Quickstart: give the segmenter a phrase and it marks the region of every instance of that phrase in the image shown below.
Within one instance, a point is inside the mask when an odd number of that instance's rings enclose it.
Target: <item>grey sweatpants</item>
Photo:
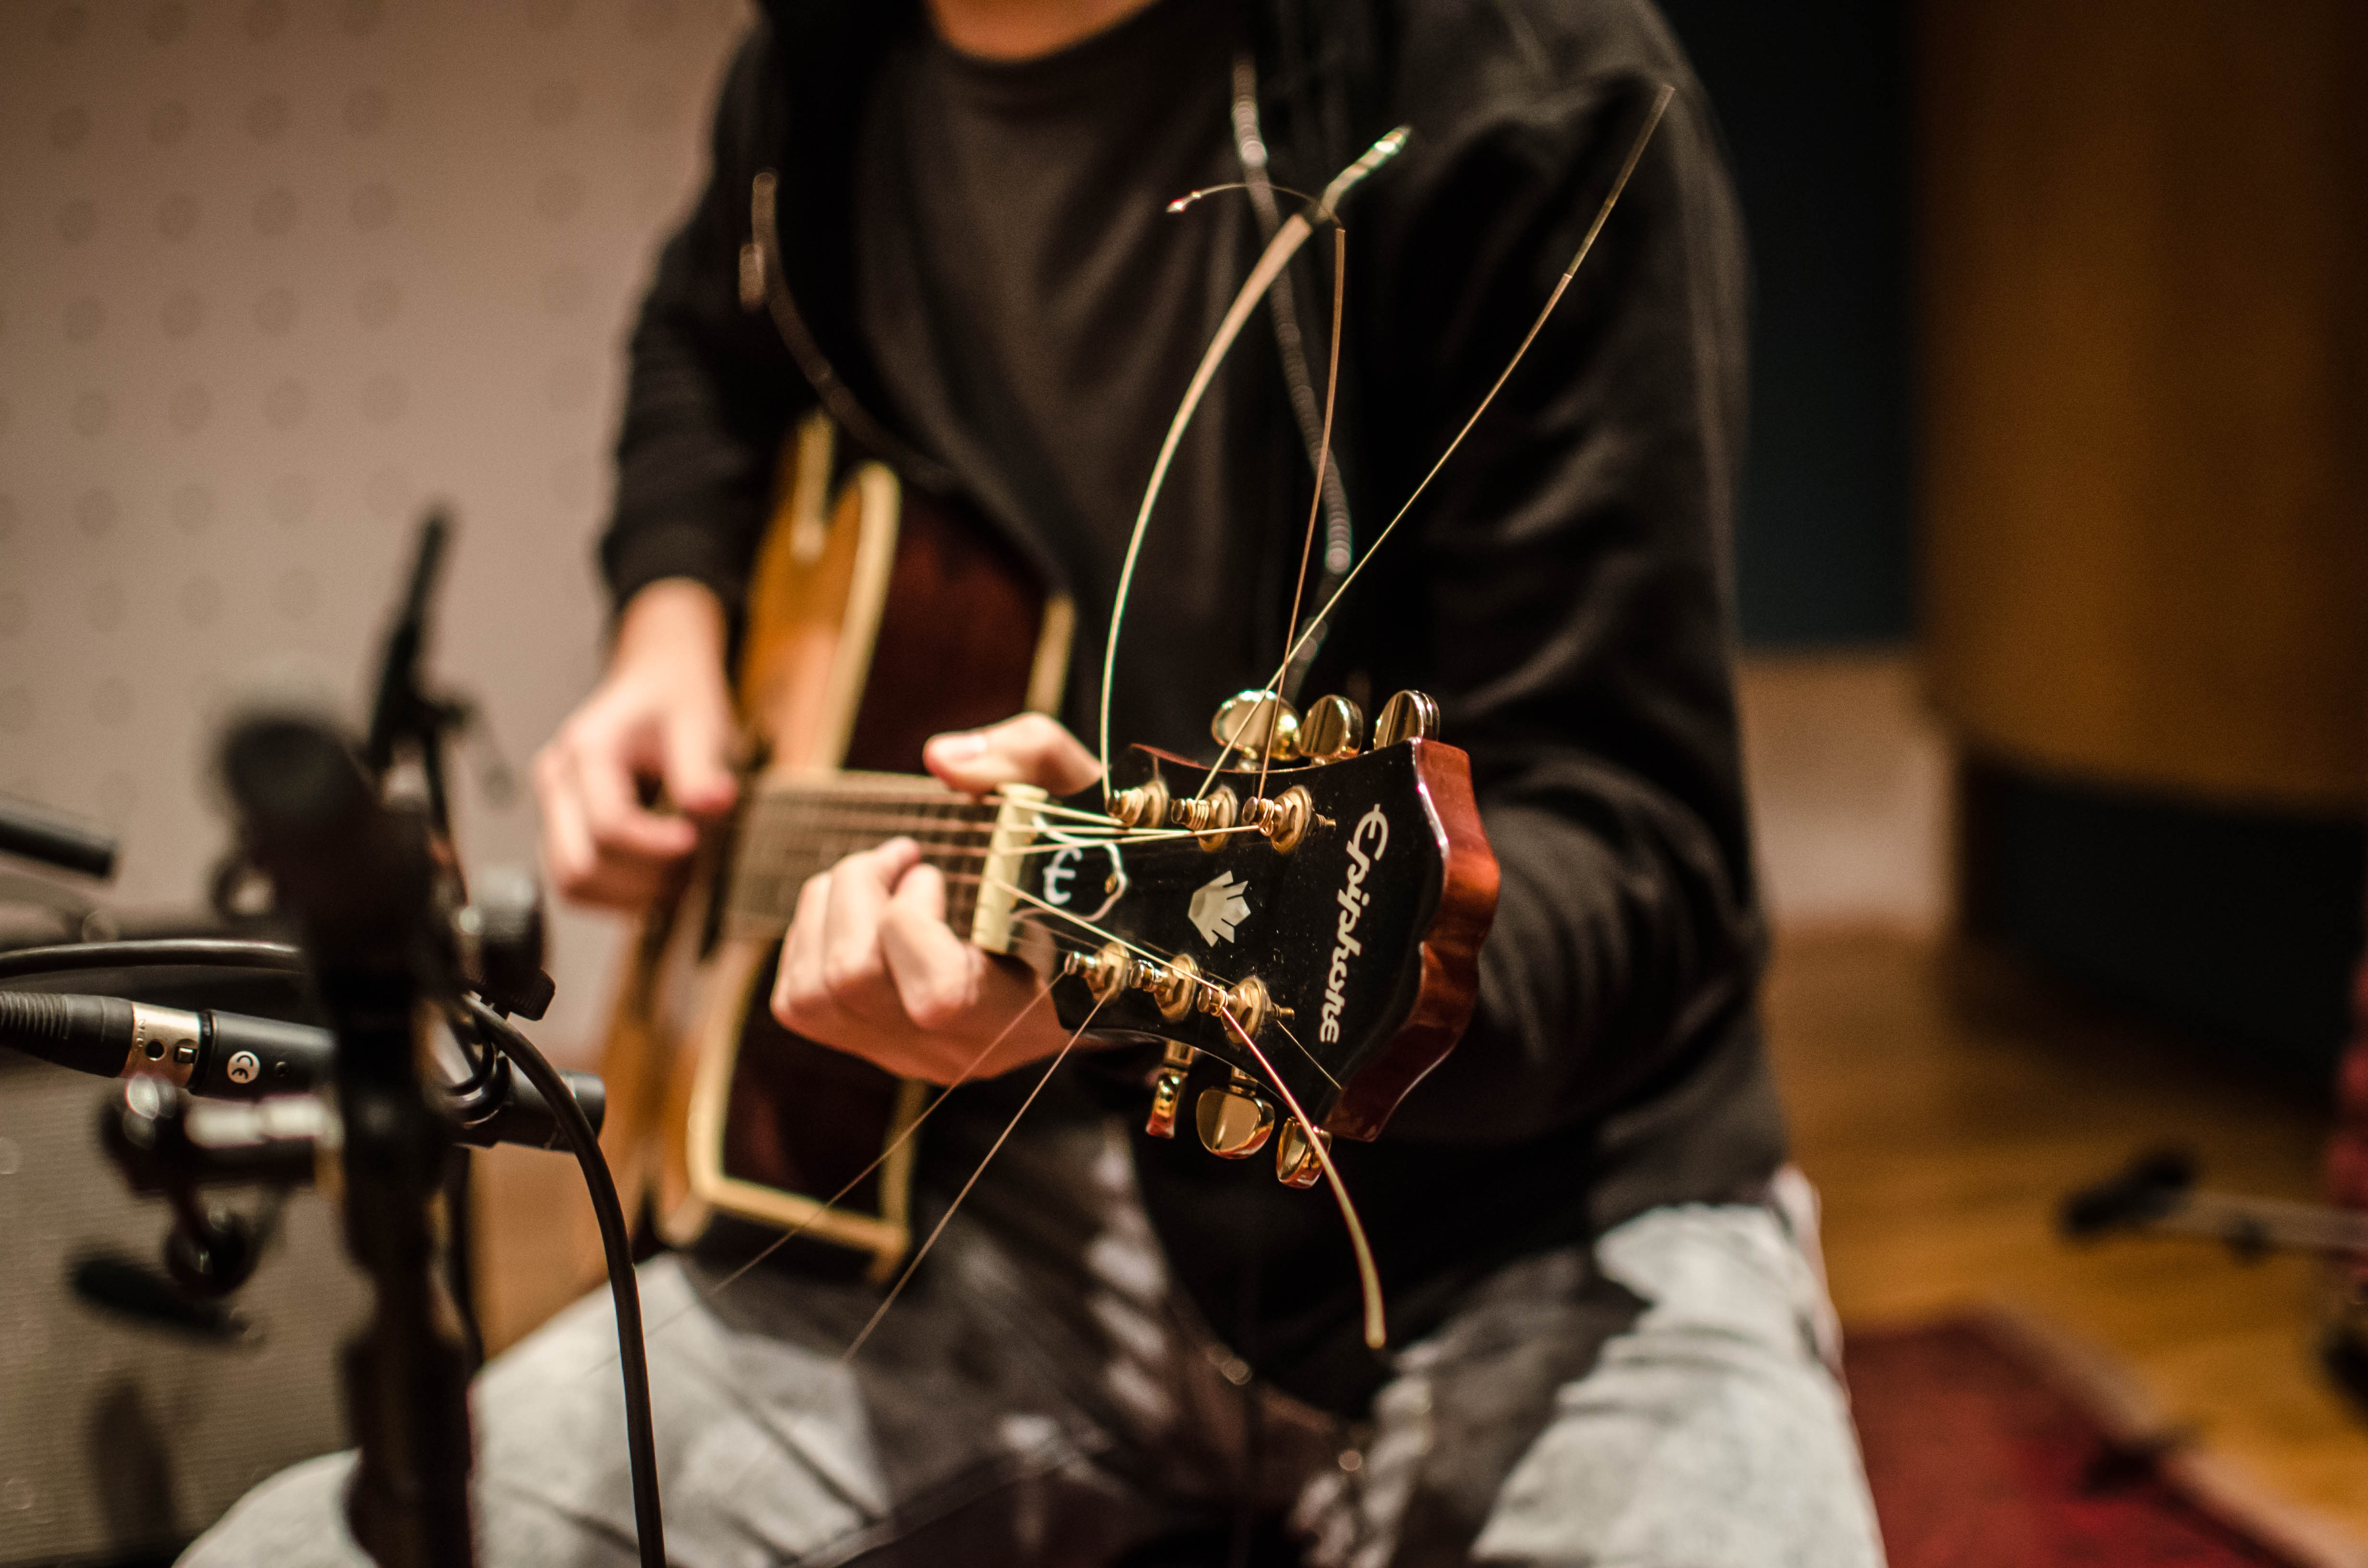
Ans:
[[[1319,1568],[1496,1563],[1868,1568],[1882,1553],[1842,1392],[1827,1366],[1831,1329],[1810,1229],[1774,1206],[1688,1206],[1649,1211],[1582,1247],[1522,1259],[1483,1283],[1437,1332],[1403,1351],[1368,1423],[1342,1424],[1264,1388],[1175,1300],[1118,1134],[1077,1128],[1012,1141],[905,1296],[851,1365],[837,1356],[875,1304],[873,1292],[758,1270],[719,1293],[720,1276],[694,1260],[661,1257],[641,1269],[670,1558],[683,1568],[755,1568],[773,1564],[1096,1564],[1249,1507],[1288,1514]],[[634,1540],[611,1312],[605,1293],[581,1301],[487,1368],[474,1387],[480,1559],[494,1568],[626,1567]],[[361,1563],[341,1517],[345,1455],[293,1468],[254,1491],[182,1560],[188,1568]]]

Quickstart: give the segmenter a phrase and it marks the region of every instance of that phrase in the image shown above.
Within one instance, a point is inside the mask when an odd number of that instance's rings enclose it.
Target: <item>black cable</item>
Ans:
[[[465,1145],[456,1145],[451,1151],[443,1191],[448,1221],[445,1268],[448,1289],[457,1317],[472,1378],[481,1369],[486,1358],[484,1335],[478,1310],[474,1258],[474,1222],[472,1211],[472,1151]]]
[[[252,968],[302,972],[305,963],[300,949],[282,943],[235,938],[162,938],[70,944],[24,949],[0,954],[0,983],[45,974],[119,968],[166,966]]]
[[[666,1568],[643,1328],[630,1240],[617,1189],[589,1122],[564,1081],[534,1045],[507,1020],[472,997],[463,1000],[472,1021],[500,1040],[500,1047],[548,1102],[583,1171],[600,1228],[618,1328],[626,1406],[627,1437],[642,1568]]]

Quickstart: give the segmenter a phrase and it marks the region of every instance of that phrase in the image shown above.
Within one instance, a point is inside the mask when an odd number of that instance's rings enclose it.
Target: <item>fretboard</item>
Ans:
[[[746,804],[741,815],[726,884],[723,926],[726,937],[770,938],[787,928],[803,882],[846,856],[900,835],[913,838],[947,878],[949,924],[961,932],[970,928],[997,806],[946,790],[928,778],[882,774],[841,773],[768,783]]]

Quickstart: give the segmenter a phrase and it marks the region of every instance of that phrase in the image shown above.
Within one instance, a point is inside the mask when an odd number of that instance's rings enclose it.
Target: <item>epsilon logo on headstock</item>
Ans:
[[[1203,941],[1212,946],[1221,940],[1232,941],[1235,926],[1252,912],[1245,895],[1247,884],[1235,881],[1231,871],[1225,871],[1196,891],[1190,900],[1188,916]]]

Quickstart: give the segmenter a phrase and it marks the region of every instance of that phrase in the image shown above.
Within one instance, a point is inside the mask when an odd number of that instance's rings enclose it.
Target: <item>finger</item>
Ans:
[[[848,856],[833,868],[825,916],[822,962],[825,980],[835,1000],[846,1009],[871,1017],[886,999],[883,969],[878,948],[878,923],[896,883],[919,858],[917,844],[899,837],[869,851]]]
[[[828,1028],[828,994],[823,979],[822,946],[831,873],[825,871],[808,878],[801,888],[791,925],[785,937],[771,1001],[772,1014],[785,1027],[811,1035],[818,1028]]]
[[[657,815],[639,804],[630,773],[615,751],[589,746],[571,752],[576,791],[590,835],[604,858],[620,858],[665,862],[689,853],[697,843],[697,826],[684,818]]]
[[[934,868],[922,866],[905,878],[881,918],[878,937],[886,971],[903,1011],[914,1025],[926,1031],[973,1033],[984,953],[960,938],[945,923],[944,881]]]
[[[663,734],[663,774],[668,796],[680,810],[697,816],[714,816],[728,809],[737,795],[737,782],[726,764],[731,739],[728,720],[703,703],[695,703],[686,711],[665,722]]]
[[[587,898],[598,858],[562,754],[549,747],[538,754],[534,765],[535,783],[541,819],[543,858],[553,886],[564,896],[573,899]]]
[[[1007,783],[1035,784],[1059,795],[1080,791],[1101,775],[1094,757],[1076,738],[1047,715],[1028,713],[984,729],[933,737],[925,747],[924,761],[929,771],[952,789],[980,794]]]

